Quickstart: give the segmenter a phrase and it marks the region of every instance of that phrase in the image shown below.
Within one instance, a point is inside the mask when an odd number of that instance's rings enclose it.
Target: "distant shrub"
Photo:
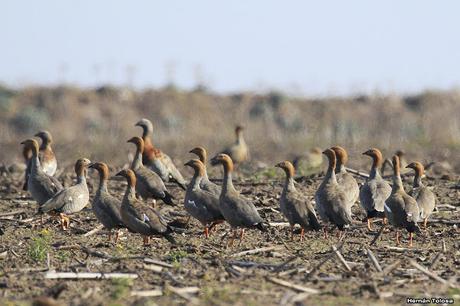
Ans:
[[[46,110],[37,108],[32,106],[27,106],[12,119],[12,123],[16,130],[22,131],[26,133],[31,133],[36,131],[43,127],[48,125],[49,121],[49,116]]]
[[[13,90],[7,88],[0,85],[0,112],[4,113],[9,112],[13,104],[13,102],[12,98],[14,97],[15,93]]]

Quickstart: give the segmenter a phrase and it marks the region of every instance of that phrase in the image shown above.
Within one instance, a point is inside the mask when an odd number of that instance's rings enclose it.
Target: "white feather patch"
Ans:
[[[84,197],[83,193],[82,195],[81,193],[78,197],[79,199]]]
[[[146,222],[150,221],[150,220],[146,214],[144,212],[143,217],[143,221]]]
[[[196,207],[195,201],[189,200],[188,199],[188,204],[190,204]]]
[[[392,213],[392,211],[389,207],[388,205],[384,204],[384,207],[388,212]]]

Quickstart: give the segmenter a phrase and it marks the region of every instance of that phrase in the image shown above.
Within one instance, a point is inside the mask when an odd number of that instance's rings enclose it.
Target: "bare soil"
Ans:
[[[45,216],[43,225],[36,214],[36,204],[21,188],[20,175],[4,173],[0,180],[0,304],[27,305],[39,297],[56,297],[59,305],[186,305],[286,305],[298,303],[309,305],[404,305],[407,297],[452,297],[460,305],[460,291],[457,283],[460,276],[460,244],[459,239],[460,211],[458,178],[427,178],[439,199],[437,212],[433,214],[427,230],[416,236],[414,248],[407,248],[407,233],[403,233],[403,244],[400,249],[395,248],[395,233],[390,227],[384,230],[373,246],[369,245],[381,228],[380,221],[374,223],[374,231],[369,232],[363,220],[364,215],[358,203],[354,209],[356,223],[347,231],[343,241],[339,242],[334,229],[326,240],[321,232],[307,232],[305,241],[299,242],[299,234],[291,241],[288,227],[278,209],[278,199],[281,189],[281,181],[259,182],[249,178],[238,181],[237,188],[254,201],[262,217],[273,224],[266,234],[253,229],[246,231],[244,241],[226,249],[228,225],[219,225],[208,240],[202,234],[202,229],[194,219],[185,225],[186,214],[182,204],[184,192],[176,187],[169,186],[177,200],[178,206],[172,209],[158,202],[157,207],[182,227],[183,233],[175,234],[178,244],[174,245],[160,238],[153,239],[148,247],[143,246],[141,237],[123,230],[118,245],[107,241],[107,231],[102,230],[88,237],[84,235],[99,225],[89,205],[85,210],[72,216],[70,229],[62,232],[57,221],[49,216]],[[113,272],[138,274],[137,279],[95,279],[91,280],[73,279],[56,280],[44,278],[49,269],[61,272]],[[320,180],[317,175],[299,180],[298,188],[303,191],[312,199]],[[111,181],[109,186],[112,193],[121,198],[125,187],[124,182]],[[435,280],[410,264],[412,259],[444,280]],[[330,256],[332,246],[337,246],[348,264],[350,271],[339,261],[336,255]],[[367,255],[366,248],[371,250],[384,271],[378,272]],[[156,289],[161,296],[143,297],[141,292]],[[265,247],[270,250],[246,255],[237,253]],[[152,264],[151,259],[166,263],[168,267],[159,267]],[[278,279],[298,287],[290,288],[277,284]],[[315,289],[318,293],[306,293],[306,288]],[[184,292],[177,288],[197,287]]]

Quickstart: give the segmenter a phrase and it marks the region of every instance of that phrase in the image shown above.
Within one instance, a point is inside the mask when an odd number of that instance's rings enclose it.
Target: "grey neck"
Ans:
[[[196,171],[189,184],[187,188],[188,190],[192,190],[198,188],[199,188],[200,183],[204,177],[199,175],[198,171]]]
[[[421,176],[416,173],[415,178],[414,176],[413,187],[415,188],[419,187],[423,187],[424,186],[421,179]]]
[[[40,161],[37,154],[37,156],[32,156],[31,161],[31,171],[37,173],[41,171],[41,166]]]
[[[399,174],[397,175],[394,174],[393,177],[393,182],[392,191],[397,191],[404,190],[402,180]]]
[[[81,175],[77,176],[77,184],[82,184],[86,185],[86,181],[85,170],[83,170],[83,173]]]
[[[136,169],[142,166],[143,165],[142,160],[142,155],[139,149],[137,147],[136,152],[134,158],[132,162],[131,168],[134,169]]]
[[[284,191],[295,191],[296,189],[294,183],[294,179],[291,177],[286,177],[284,188]]]
[[[128,200],[133,199],[135,199],[135,187],[133,186],[129,186],[128,184],[124,197],[125,200],[122,201],[122,206],[129,205],[131,205],[130,204]]]
[[[225,169],[224,174],[222,189],[222,194],[224,194],[228,192],[236,192],[236,190],[233,185],[232,180],[232,172],[226,171]]]
[[[336,168],[335,172],[338,173],[345,173],[347,172],[345,166],[343,164],[339,163],[338,162]]]
[[[99,193],[104,192],[108,192],[107,184],[107,180],[103,179],[101,179],[100,182],[98,189],[98,191]]]
[[[325,177],[324,182],[328,182],[337,183],[336,175],[335,172],[332,167],[328,167],[328,169]]]
[[[380,172],[378,167],[372,167],[369,175],[369,179],[381,178]]]

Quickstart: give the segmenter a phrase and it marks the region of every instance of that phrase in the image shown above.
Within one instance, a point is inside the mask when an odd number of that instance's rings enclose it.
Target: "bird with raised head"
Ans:
[[[409,233],[409,247],[413,245],[413,232],[419,232],[420,230],[417,224],[419,220],[419,208],[415,199],[406,193],[404,189],[400,174],[400,165],[398,156],[394,155],[392,160],[393,170],[393,184],[390,196],[386,199],[384,208],[386,217],[388,218],[390,224],[396,228],[396,243],[400,245],[399,228],[405,228]]]
[[[70,187],[64,189],[59,192],[50,199],[39,208],[39,213],[53,213],[58,214],[61,222],[62,229],[67,230],[70,225],[70,219],[68,215],[81,211],[89,203],[89,193],[86,180],[87,168],[91,163],[89,159],[83,158],[79,158],[75,164],[75,171],[77,178],[77,183]]]
[[[143,130],[142,139],[144,142],[144,146],[145,148],[142,154],[142,160],[145,166],[151,169],[160,176],[161,179],[165,182],[174,182],[180,187],[185,190],[187,183],[175,165],[170,157],[159,149],[155,147],[152,141],[153,129],[153,125],[151,121],[145,118],[138,121],[135,125],[141,127]]]
[[[382,177],[379,170],[382,164],[383,158],[382,153],[376,148],[372,148],[361,154],[372,157],[372,164],[368,179],[362,186],[359,193],[360,203],[367,215],[366,217],[367,221],[368,230],[372,230],[372,219],[378,217],[384,219],[385,223],[385,218],[384,207],[386,199],[391,195],[391,186]]]
[[[300,240],[304,241],[304,232],[309,229],[318,230],[321,228],[314,209],[307,197],[298,192],[294,184],[294,176],[295,172],[294,167],[288,160],[277,164],[274,166],[284,170],[286,177],[285,183],[280,198],[280,210],[289,222],[291,229],[291,240],[294,236],[294,226],[298,223],[301,227]]]
[[[41,144],[39,150],[39,156],[42,168],[45,173],[49,175],[54,175],[57,169],[57,160],[54,152],[51,146],[53,139],[51,133],[47,131],[41,131],[34,135],[34,136],[41,139]]]
[[[206,168],[207,160],[207,152],[204,147],[197,146],[188,153],[192,153],[198,156],[199,159],[202,163],[204,167],[203,170],[203,176],[201,180],[200,181],[200,187],[204,190],[208,191],[214,194],[218,197],[220,195],[221,191],[221,187],[214,183],[209,180]]]
[[[50,199],[57,193],[63,189],[62,184],[55,178],[45,173],[42,168],[39,158],[39,147],[37,141],[33,139],[28,139],[20,143],[25,146],[23,150],[25,152],[30,151],[32,155],[29,162],[30,168],[30,172],[27,178],[27,182],[28,190],[35,201],[40,205],[42,205]]]
[[[336,176],[338,184],[343,188],[346,194],[350,208],[355,204],[359,197],[359,187],[357,182],[355,178],[349,173],[347,171],[345,166],[348,160],[348,154],[346,150],[342,147],[338,146],[333,146],[331,149],[335,152],[337,160],[336,170]]]
[[[333,149],[328,149],[322,152],[330,160],[326,174],[315,195],[316,205],[320,216],[323,221],[337,226],[339,230],[339,236],[341,237],[343,231],[346,225],[350,225],[352,222],[351,211],[351,207],[348,203],[348,199],[346,193],[342,187],[338,184],[335,172],[336,164],[336,155]],[[325,225],[324,228],[325,238],[327,238],[327,229]]]
[[[133,143],[136,147],[136,152],[133,160],[131,166],[131,170],[133,170],[136,176],[136,190],[141,197],[145,199],[152,198],[155,200],[160,199],[165,203],[169,205],[175,205],[173,201],[173,197],[168,191],[164,183],[157,173],[143,165],[142,156],[144,149],[144,142],[141,138],[136,136],[131,138],[126,142]]]
[[[112,235],[112,230],[116,230],[114,243],[117,243],[119,236],[119,229],[123,228],[125,227],[121,218],[120,210],[121,208],[121,201],[110,194],[108,190],[107,183],[109,176],[109,168],[104,162],[97,162],[89,165],[89,168],[97,170],[99,175],[99,185],[97,189],[96,194],[93,200],[92,207],[94,213],[99,221],[109,232],[108,240],[111,241]]]
[[[41,138],[41,143],[38,155],[41,167],[44,173],[51,176],[55,174],[57,167],[57,161],[54,153],[51,147],[52,142],[53,142],[51,134],[47,131],[41,131],[33,136]],[[27,183],[31,170],[31,162],[32,154],[31,150],[24,147],[23,154],[26,166],[25,175],[25,179],[23,187],[23,190],[27,190]]]
[[[209,229],[214,227],[215,225],[223,222],[224,218],[219,207],[219,195],[217,195],[201,188],[201,182],[205,176],[205,168],[203,163],[197,159],[193,159],[184,164],[194,169],[194,174],[187,188],[184,201],[184,205],[187,212],[204,226],[204,234],[207,239],[209,235]]]
[[[171,235],[173,231],[161,214],[150,206],[143,203],[136,198],[136,174],[130,169],[124,169],[115,175],[123,177],[127,180],[128,184],[121,204],[121,217],[124,224],[131,232],[142,234],[144,246],[148,245],[149,243],[150,236],[159,235],[165,238],[172,243],[176,243],[175,239]]]
[[[415,171],[415,175],[413,183],[413,188],[409,194],[416,199],[420,212],[420,216],[423,221],[424,227],[426,230],[429,216],[430,216],[435,208],[436,202],[436,197],[434,193],[428,187],[423,184],[422,179],[424,175],[424,166],[419,162],[413,162],[406,166],[406,168],[410,168]]]
[[[246,161],[250,158],[249,152],[249,148],[248,147],[243,136],[243,132],[244,128],[243,127],[238,125],[235,129],[235,133],[236,139],[234,144],[228,147],[222,151],[222,153],[227,155],[231,158],[234,165],[238,165]]]
[[[240,244],[243,239],[245,228],[256,228],[262,231],[266,231],[268,226],[260,216],[255,206],[251,201],[240,194],[235,188],[232,181],[232,174],[234,167],[232,160],[227,154],[219,154],[211,159],[211,164],[215,166],[218,165],[222,165],[224,172],[222,190],[219,199],[219,204],[220,210],[225,219],[231,226],[233,234],[228,243],[227,246],[232,246],[233,242],[236,237],[236,230],[241,227],[240,236]]]

